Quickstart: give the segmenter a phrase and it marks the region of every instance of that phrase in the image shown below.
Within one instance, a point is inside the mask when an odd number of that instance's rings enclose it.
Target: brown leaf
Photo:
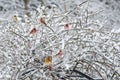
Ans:
[[[44,62],[46,65],[50,65],[51,63],[51,58],[52,57],[49,56],[45,57]]]

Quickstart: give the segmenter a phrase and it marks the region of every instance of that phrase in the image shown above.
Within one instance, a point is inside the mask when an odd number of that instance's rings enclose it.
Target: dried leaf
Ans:
[[[52,70],[52,66],[50,65],[48,65],[48,69],[51,71]]]
[[[44,62],[46,65],[50,65],[51,63],[51,58],[52,57],[49,56],[45,57]]]

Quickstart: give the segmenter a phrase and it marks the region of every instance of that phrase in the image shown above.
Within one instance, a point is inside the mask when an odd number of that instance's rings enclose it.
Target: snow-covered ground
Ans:
[[[113,80],[120,80],[120,5],[119,7],[120,1],[118,0],[34,0],[30,0],[24,6],[24,2],[28,0],[0,0],[0,56],[0,80],[87,80],[86,78],[90,77],[94,79]],[[82,73],[77,73],[77,71],[80,72]],[[87,75],[88,77],[84,76]]]

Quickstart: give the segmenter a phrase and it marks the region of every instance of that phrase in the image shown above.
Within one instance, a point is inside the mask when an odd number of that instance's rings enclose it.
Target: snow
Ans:
[[[0,0],[0,7],[4,7],[0,11],[0,69],[0,80],[32,80],[30,79],[37,80],[61,80],[62,77],[67,79],[67,76],[78,75],[75,72],[71,73],[70,71],[74,69],[78,70],[91,77],[95,79],[101,79],[107,80],[111,78],[111,80],[119,80],[120,78],[120,20],[120,5],[119,7],[120,1],[118,0],[86,0],[88,1],[83,0],[35,0],[36,1],[29,0],[28,6],[28,10],[25,10],[23,0]],[[51,57],[50,65],[46,65],[44,60],[47,55]],[[81,79],[84,77],[69,77],[68,80],[76,80]],[[44,18],[47,25],[41,23],[39,18]],[[33,34],[29,32],[34,28],[38,30]],[[68,24],[69,28],[65,31],[64,27],[65,24]],[[59,56],[56,56],[61,49],[63,55]],[[45,4],[41,4],[41,1]],[[16,16],[16,19],[13,17]],[[51,70],[49,69],[51,66]]]

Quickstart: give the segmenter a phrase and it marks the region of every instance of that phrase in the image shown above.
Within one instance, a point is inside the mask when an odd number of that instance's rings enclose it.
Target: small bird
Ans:
[[[30,32],[30,34],[33,34],[37,32],[36,28],[33,28]]]
[[[13,17],[14,22],[15,21],[17,21],[17,16],[15,14]]]
[[[60,51],[55,55],[60,57],[61,55],[62,57],[63,52],[62,54],[62,50],[58,50]]]
[[[46,56],[48,57],[45,57],[44,62],[46,65],[50,65],[52,60],[51,61],[51,57],[50,56]]]
[[[67,24],[65,24],[64,27],[65,30],[68,30],[69,29],[69,25]]]
[[[45,25],[46,26],[48,25],[46,24],[44,19],[41,17],[40,19],[40,23]]]

